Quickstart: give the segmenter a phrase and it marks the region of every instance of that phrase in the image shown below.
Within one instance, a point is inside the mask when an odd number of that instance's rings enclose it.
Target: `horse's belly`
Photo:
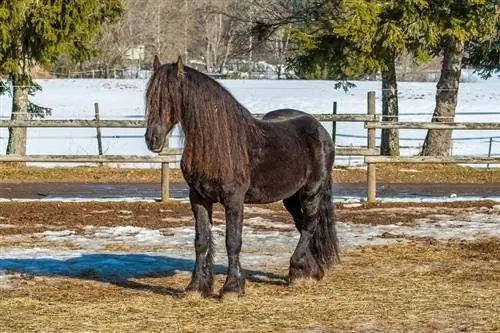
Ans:
[[[274,179],[268,181],[270,182],[262,183],[252,184],[246,193],[245,198],[245,203],[269,203],[283,200],[292,196],[303,187],[303,181],[289,182],[284,182],[282,179],[276,178]]]

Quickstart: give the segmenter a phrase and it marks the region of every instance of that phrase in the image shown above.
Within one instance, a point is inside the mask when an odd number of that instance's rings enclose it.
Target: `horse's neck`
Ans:
[[[210,106],[210,102],[206,105],[193,104],[185,105],[187,104],[182,105],[182,109],[180,122],[183,129],[188,129],[185,132],[186,141],[195,140],[202,133],[206,133],[203,129],[209,129],[216,130],[222,126],[227,125],[226,120],[231,122],[245,132],[240,134],[244,135],[250,127],[256,127],[256,120],[249,111],[236,100],[230,102],[234,105],[227,103],[220,102],[225,99],[221,97],[221,99],[214,101]],[[195,128],[186,122],[197,121],[196,128]],[[201,113],[205,116],[210,113],[209,117],[201,118],[196,115]],[[212,135],[215,137],[218,135]]]
[[[191,173],[206,174],[215,179],[223,179],[232,175],[241,174],[243,166],[248,164],[249,155],[254,141],[253,136],[258,137],[258,129],[250,113],[237,103],[227,105],[222,104],[209,106],[202,110],[184,110],[181,124],[184,130],[185,140],[185,146],[183,154],[183,170]],[[212,112],[216,114],[188,114],[184,112]],[[190,120],[196,123],[185,123]]]

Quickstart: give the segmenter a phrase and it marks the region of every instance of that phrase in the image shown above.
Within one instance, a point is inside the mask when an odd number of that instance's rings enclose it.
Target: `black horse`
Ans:
[[[181,58],[175,63],[161,65],[156,56],[154,62],[154,72],[147,86],[146,99],[147,129],[145,137],[148,148],[154,152],[161,152],[167,135],[177,123],[181,124],[185,138],[185,146],[182,157],[181,168],[185,179],[190,189],[190,200],[195,219],[196,234],[195,239],[196,262],[187,291],[199,291],[205,296],[212,294],[213,272],[212,205],[218,201],[225,208],[226,226],[226,247],[228,258],[228,268],[227,277],[221,293],[234,292],[241,296],[244,292],[245,278],[240,265],[239,256],[242,244],[242,232],[244,203],[268,203],[282,200],[285,207],[290,213],[300,234],[300,239],[290,261],[289,276],[290,283],[299,278],[312,278],[318,280],[324,276],[324,267],[339,261],[339,251],[331,199],[331,174],[334,158],[334,144],[324,127],[310,115],[297,110],[278,110],[268,113],[263,120],[257,120],[224,88],[214,80],[200,72],[183,65]]]

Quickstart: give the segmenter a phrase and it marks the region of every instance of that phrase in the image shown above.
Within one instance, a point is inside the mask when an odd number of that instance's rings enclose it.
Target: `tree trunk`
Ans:
[[[444,45],[443,62],[439,81],[437,85],[436,100],[436,105],[433,115],[432,122],[453,122],[456,109],[459,84],[464,50],[464,46],[463,42],[456,38],[456,37],[444,37],[443,43]],[[426,156],[449,156],[451,151],[452,137],[452,130],[428,130],[422,150],[421,155]]]
[[[28,120],[28,102],[29,82],[24,75],[13,79],[12,78],[13,88],[12,110],[11,119],[12,121],[19,120]],[[6,154],[26,155],[26,148],[27,128],[19,127],[9,128],[9,137]]]
[[[398,107],[397,84],[395,65],[395,61],[391,61],[387,70],[382,71],[382,121],[397,122],[398,120]],[[381,154],[391,156],[399,156],[399,134],[398,129],[382,129],[381,148]]]

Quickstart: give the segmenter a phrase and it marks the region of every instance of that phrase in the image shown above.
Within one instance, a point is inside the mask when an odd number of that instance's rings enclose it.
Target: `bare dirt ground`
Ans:
[[[322,282],[290,286],[286,284],[287,262],[296,243],[297,233],[280,204],[246,207],[242,263],[247,272],[246,296],[237,300],[219,300],[216,293],[224,281],[225,266],[223,209],[216,206],[214,232],[217,239],[216,282],[213,298],[205,299],[183,295],[183,289],[188,283],[193,262],[193,221],[188,203],[114,202],[59,203],[55,202],[9,202],[0,204],[0,332],[346,332],[489,332],[500,331],[500,224],[500,208],[499,203],[485,201],[438,204],[384,204],[373,207],[358,205],[337,205],[336,212],[342,248],[342,264],[331,268]]]
[[[97,183],[79,182],[60,182],[30,183],[4,183],[0,185],[0,200],[57,200],[61,201],[76,200],[104,199],[111,200],[128,199],[159,200],[161,196],[161,187],[159,182],[141,183],[132,183],[102,182]],[[472,200],[492,198],[500,198],[500,184],[476,184],[472,183],[466,184],[447,184],[411,183],[379,183],[377,185],[377,198],[384,201],[398,199],[402,201],[418,201],[437,197],[444,198],[452,196],[461,200]],[[335,201],[342,202],[366,199],[367,187],[366,183],[334,183],[332,193]],[[186,199],[189,195],[189,190],[187,185],[183,183],[172,183],[169,187],[170,198],[177,199]]]

